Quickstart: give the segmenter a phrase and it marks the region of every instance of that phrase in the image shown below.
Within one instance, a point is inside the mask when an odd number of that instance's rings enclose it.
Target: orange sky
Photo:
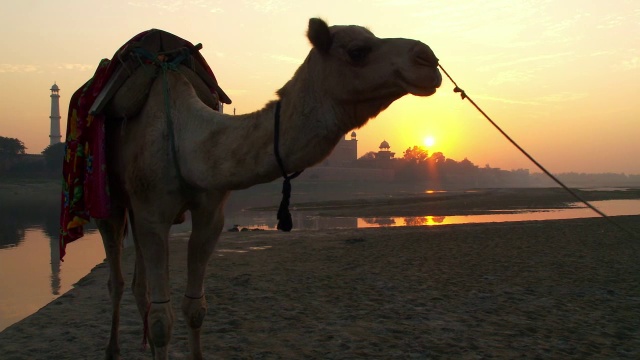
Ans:
[[[304,35],[308,18],[320,16],[332,24],[364,24],[380,37],[402,37],[418,39],[430,45],[454,79],[510,135],[552,172],[620,172],[640,174],[640,101],[640,2],[633,0],[591,1],[424,1],[412,0],[239,1],[205,0],[181,1],[65,1],[9,1],[0,5],[0,47],[4,50],[0,65],[0,136],[20,138],[31,153],[39,153],[49,142],[50,90],[54,80],[61,89],[62,132],[66,125],[66,113],[70,94],[90,77],[101,58],[111,56],[120,45],[139,32],[151,28],[163,29],[204,46],[202,52],[234,103],[226,112],[248,113],[260,109],[291,76],[310,48]],[[535,168],[492,128],[469,103],[461,101],[447,80],[437,94],[429,98],[404,97],[359,131],[359,155],[375,149],[385,139],[399,156],[407,147],[424,144],[424,138],[431,135],[436,141],[432,151],[442,151],[446,156],[460,161],[466,157],[476,164],[508,169]]]

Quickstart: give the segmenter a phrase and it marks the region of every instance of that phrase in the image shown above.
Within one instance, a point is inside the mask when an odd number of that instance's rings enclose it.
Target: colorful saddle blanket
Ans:
[[[107,218],[110,213],[110,201],[106,157],[105,136],[106,106],[136,67],[147,64],[160,64],[166,61],[173,61],[174,66],[179,64],[193,70],[206,85],[209,90],[222,103],[232,103],[218,84],[212,71],[198,50],[201,45],[195,46],[186,40],[161,30],[153,29],[141,33],[135,36],[125,44],[113,55],[112,60],[106,59],[101,60],[93,77],[72,95],[69,106],[66,136],[66,148],[63,163],[63,185],[61,197],[60,232],[60,258],[64,258],[66,245],[84,236],[83,227],[92,217],[98,219]]]

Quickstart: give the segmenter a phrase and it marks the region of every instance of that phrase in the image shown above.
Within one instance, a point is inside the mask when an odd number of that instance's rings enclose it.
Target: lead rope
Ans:
[[[283,196],[278,210],[277,217],[278,220],[277,229],[288,233],[293,227],[291,215],[289,211],[289,207],[291,191],[291,181],[302,173],[302,171],[297,171],[290,175],[286,171],[279,152],[279,141],[280,113],[281,103],[279,100],[276,104],[274,124],[274,153],[281,172],[284,179],[282,193]]]
[[[519,145],[504,131],[469,97],[464,90],[462,90],[442,66],[439,64],[438,66],[455,86],[453,91],[456,93],[460,93],[462,101],[466,99],[513,145],[543,172],[575,198],[602,217],[615,226],[635,238],[640,240],[640,235],[616,222],[610,217],[584,199],[571,189],[545,168],[529,154]]]

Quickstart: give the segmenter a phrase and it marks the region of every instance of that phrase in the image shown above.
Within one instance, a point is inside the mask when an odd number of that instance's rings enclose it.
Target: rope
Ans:
[[[640,235],[623,226],[594,206],[571,189],[545,168],[528,153],[518,144],[504,131],[469,97],[463,89],[461,89],[443,67],[439,64],[438,66],[455,86],[453,91],[456,93],[460,93],[462,101],[466,99],[513,145],[532,162],[542,171],[565,190],[575,198],[602,217],[615,226],[633,237],[640,239]]]
[[[277,229],[288,233],[293,228],[292,218],[289,209],[291,190],[291,181],[301,174],[303,171],[297,171],[290,175],[287,174],[279,152],[279,139],[280,117],[280,112],[281,104],[279,100],[276,105],[274,127],[274,153],[281,172],[284,179],[282,192],[283,196],[278,210],[277,217],[278,220]]]

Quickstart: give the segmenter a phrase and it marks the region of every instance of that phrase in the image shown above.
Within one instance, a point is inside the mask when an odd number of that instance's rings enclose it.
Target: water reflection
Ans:
[[[567,209],[539,210],[523,210],[514,212],[511,210],[507,212],[499,210],[491,212],[490,214],[472,215],[436,216],[394,217],[353,218],[357,221],[357,228],[363,228],[393,226],[427,226],[476,223],[532,221],[571,219],[577,218],[600,217],[594,211],[588,208],[584,204],[578,203],[571,203]],[[594,201],[590,203],[605,213],[610,216],[640,215],[640,200],[636,199],[626,199],[624,200],[612,200]]]
[[[330,217],[318,216],[312,212],[298,211],[292,210],[292,218],[295,230],[314,230],[336,228],[361,228],[407,226],[430,226],[475,223],[506,222],[552,220],[593,217],[600,216],[580,203],[574,203],[563,209],[527,209],[503,211],[498,209],[488,214],[472,215],[436,216],[386,217]],[[275,212],[250,211],[238,210],[226,215],[225,229],[236,227],[240,230],[276,230],[277,221]],[[610,216],[640,215],[640,199],[626,199],[624,200],[613,200],[593,201],[592,204],[605,213]]]
[[[104,259],[104,252],[99,235],[94,227],[88,225],[85,237],[74,242],[67,249],[68,253],[63,264],[59,261],[58,232],[59,206],[57,201],[43,201],[36,206],[14,205],[0,207],[0,295],[0,331],[32,313],[68,290],[93,267]],[[484,215],[392,217],[323,217],[310,212],[292,210],[294,229],[299,230],[307,229],[316,230],[323,229],[410,226],[433,226],[451,224],[562,219],[598,216],[593,211],[578,204],[573,204],[573,208],[548,211],[529,211],[504,213],[499,211]],[[277,223],[275,211],[261,212],[243,210],[248,207],[273,205],[279,203],[278,191],[273,191],[264,196],[232,196],[226,207],[225,229],[229,229],[237,225],[239,230],[248,229],[275,230]],[[640,214],[640,200],[624,200],[593,201],[594,205],[611,216]],[[172,232],[190,231],[190,222],[172,228]]]
[[[76,281],[104,258],[101,242],[97,241],[98,247],[92,248],[81,246],[85,251],[78,258],[63,264],[59,258],[58,234],[59,202],[52,198],[47,199],[33,199],[27,202],[16,201],[0,207],[0,295],[0,330],[35,311],[71,288]],[[89,226],[87,230],[87,238],[94,238],[95,227]]]

